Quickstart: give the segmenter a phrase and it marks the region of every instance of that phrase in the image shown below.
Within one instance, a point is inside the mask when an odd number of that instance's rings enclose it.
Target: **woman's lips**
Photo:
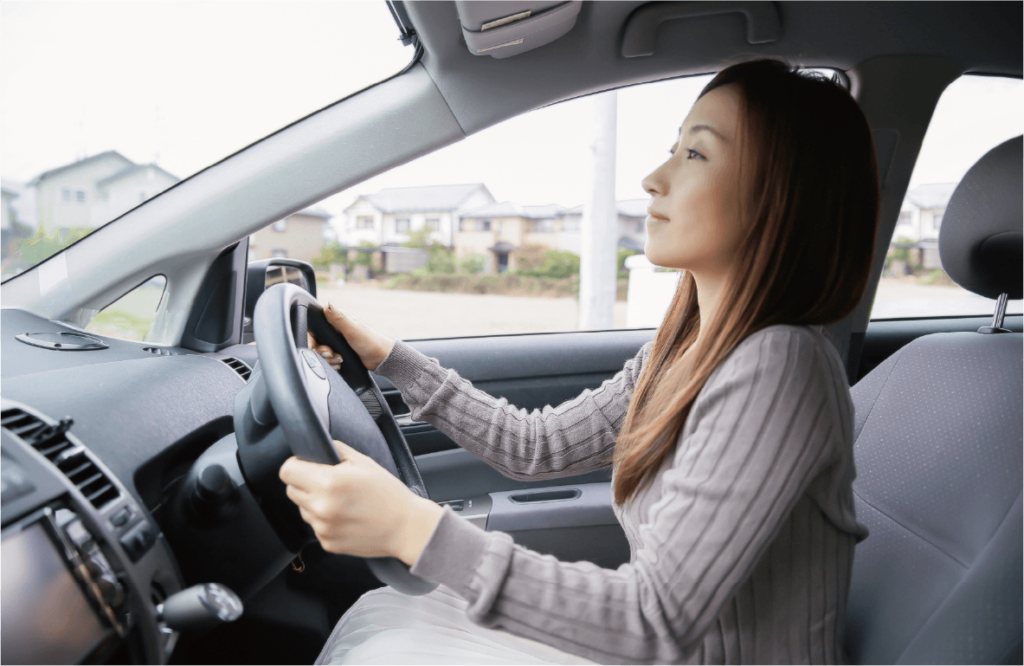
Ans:
[[[647,222],[668,222],[669,220],[665,218],[659,216],[652,213],[648,213]]]

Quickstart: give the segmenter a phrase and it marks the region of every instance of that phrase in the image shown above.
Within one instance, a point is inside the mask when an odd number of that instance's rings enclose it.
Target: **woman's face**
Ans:
[[[740,164],[741,160],[740,93],[735,85],[726,85],[708,92],[695,103],[683,124],[670,158],[642,181],[643,188],[652,195],[646,222],[648,237],[645,247],[647,258],[656,265],[689,270],[697,274],[720,276],[730,272],[742,234]]]

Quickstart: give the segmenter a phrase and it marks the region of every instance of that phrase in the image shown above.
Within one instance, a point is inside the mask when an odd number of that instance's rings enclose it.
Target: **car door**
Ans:
[[[629,545],[612,509],[609,469],[544,481],[525,481],[508,478],[466,450],[429,423],[413,421],[399,391],[385,378],[377,377],[383,393],[399,419],[404,436],[415,455],[431,499],[451,505],[453,510],[486,529],[507,532],[520,544],[566,561],[586,560],[612,569],[629,560]],[[577,332],[413,341],[408,344],[471,381],[475,387],[522,409],[533,410],[560,404],[614,376],[653,336],[653,328],[618,331]]]

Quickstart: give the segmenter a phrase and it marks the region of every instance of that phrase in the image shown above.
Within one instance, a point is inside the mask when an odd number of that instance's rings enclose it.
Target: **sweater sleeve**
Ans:
[[[613,377],[594,390],[589,389],[556,407],[549,406],[530,412],[511,405],[503,398],[496,398],[472,386],[470,382],[399,339],[375,372],[393,382],[400,391],[414,419],[431,423],[458,444],[484,460],[504,475],[519,479],[540,480],[580,474],[609,466],[617,434],[621,428],[632,392],[651,347],[650,341]]]
[[[477,623],[506,630],[603,663],[673,663],[690,658],[705,632],[769,546],[779,527],[814,478],[827,468],[843,440],[835,387],[821,349],[807,332],[766,329],[747,338],[719,367],[699,395],[669,465],[660,472],[661,491],[639,527],[635,561],[610,571],[587,562],[567,563],[514,544],[509,535],[481,530],[447,509],[411,571],[452,588],[468,601],[467,614]]]

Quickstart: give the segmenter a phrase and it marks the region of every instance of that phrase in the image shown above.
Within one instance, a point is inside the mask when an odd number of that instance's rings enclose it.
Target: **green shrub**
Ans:
[[[426,267],[427,272],[437,274],[454,274],[456,271],[456,264],[453,251],[439,244],[435,244],[430,247],[428,261]]]
[[[579,275],[580,265],[580,256],[568,251],[553,249],[547,249],[544,254],[544,262],[537,268],[521,267],[513,273],[525,276],[548,278],[566,278]]]
[[[458,272],[462,274],[473,275],[481,274],[485,263],[485,257],[481,255],[473,253],[465,256],[458,261]]]

